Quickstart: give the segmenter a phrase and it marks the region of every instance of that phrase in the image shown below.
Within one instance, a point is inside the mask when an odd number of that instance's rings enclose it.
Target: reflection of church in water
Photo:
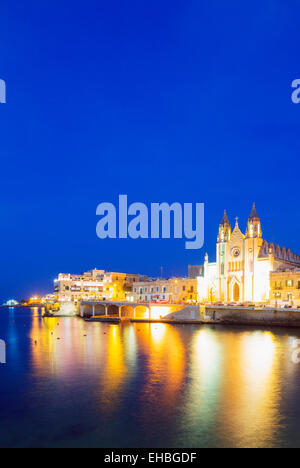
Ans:
[[[300,268],[300,256],[294,254],[289,250],[265,241],[262,238],[261,222],[254,204],[247,223],[247,227],[245,235],[241,232],[237,220],[233,232],[227,215],[225,211],[219,230],[216,252],[216,263],[209,263],[207,253],[202,276],[198,277],[198,292],[200,301],[249,302],[259,302],[268,301],[270,297],[270,272],[285,269]]]

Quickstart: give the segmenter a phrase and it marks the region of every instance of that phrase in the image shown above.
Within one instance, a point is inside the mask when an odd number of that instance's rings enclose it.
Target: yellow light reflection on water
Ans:
[[[214,376],[218,368],[219,363],[220,359],[220,354],[218,342],[216,340],[215,334],[213,334],[208,330],[200,330],[195,337],[194,344],[193,348],[194,348],[197,370],[201,373],[203,378],[205,378],[209,375]]]
[[[166,332],[166,326],[167,325],[158,323],[156,324],[151,324],[150,327],[150,332],[154,343],[158,344],[162,343],[164,336]]]
[[[125,351],[126,363],[128,363],[131,367],[135,367],[136,366],[137,354],[137,350],[136,335],[133,326],[126,326],[124,329],[124,343]]]
[[[224,348],[227,357],[226,362],[226,382],[224,382],[224,391],[223,398],[226,403],[220,424],[226,425],[228,438],[236,441],[235,445],[241,447],[245,446],[252,447],[258,446],[265,447],[272,445],[274,433],[279,420],[278,411],[278,359],[276,351],[276,341],[273,333],[260,331],[254,332],[243,332],[231,350]],[[227,336],[228,343],[232,343],[231,337]]]
[[[145,402],[145,406],[142,412],[145,418],[149,417],[149,403],[159,406],[164,414],[170,411],[172,412],[179,395],[184,377],[186,362],[185,352],[179,333],[173,326],[165,324],[144,324],[135,326],[139,348],[142,353],[147,356],[148,363],[144,378],[144,385],[141,390],[140,399]]]
[[[30,334],[32,371],[40,382],[46,381],[45,377],[50,375],[58,390],[65,391],[64,382],[68,383],[71,392],[74,384],[79,395],[84,388],[89,388],[89,397],[108,417],[117,417],[128,397],[136,399],[142,427],[150,427],[159,423],[160,418],[171,426],[176,418],[179,431],[193,434],[194,439],[188,441],[195,446],[201,443],[204,432],[212,434],[226,446],[274,446],[276,434],[280,433],[280,408],[282,393],[282,372],[286,378],[287,359],[282,339],[270,332],[240,329],[167,325],[163,323],[121,324],[121,325],[90,323],[77,319],[42,318],[33,310]],[[292,365],[289,371],[292,379],[296,379],[296,366]],[[136,378],[137,392],[130,395]]]
[[[191,381],[185,399],[186,412],[189,425],[194,427],[194,431],[197,432],[199,428],[204,427],[209,430],[210,425],[214,425],[219,402],[221,395],[220,388],[222,380],[221,361],[222,360],[221,347],[216,335],[212,330],[205,328],[195,332],[192,339],[190,356],[191,362]]]
[[[110,375],[109,381],[110,391],[113,391],[118,388],[123,375],[126,369],[124,361],[124,354],[123,343],[121,339],[120,326],[118,325],[111,325],[108,330],[107,351],[107,370],[109,371]]]
[[[250,380],[253,379],[257,386],[269,378],[269,373],[271,372],[275,356],[276,348],[274,336],[269,332],[259,332],[252,334],[245,337],[242,343],[242,356],[248,371],[247,375]]]
[[[105,410],[111,412],[117,410],[118,402],[119,402],[123,384],[126,377],[127,367],[125,363],[125,354],[123,341],[121,333],[123,329],[120,325],[110,325],[108,329],[108,333],[104,335],[106,352],[104,366],[104,376],[102,376],[100,383],[100,394],[101,398],[105,403]]]

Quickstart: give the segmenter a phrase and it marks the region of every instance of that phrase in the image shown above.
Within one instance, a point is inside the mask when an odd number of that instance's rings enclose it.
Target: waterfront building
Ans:
[[[77,302],[81,300],[118,300],[122,301],[127,300],[132,300],[132,296],[133,284],[140,280],[142,277],[137,274],[133,274],[112,272],[108,272],[104,270],[95,269],[81,274],[67,274],[61,273],[54,281],[54,294],[56,295],[59,302],[69,302],[67,301]]]
[[[56,303],[58,298],[56,294],[52,293],[44,295],[41,299],[41,303],[44,304],[54,304]]]
[[[198,279],[198,298],[201,303],[206,301],[231,303],[248,302],[269,302],[271,298],[270,276],[272,272],[300,268],[300,256],[294,254],[288,249],[263,240],[261,221],[254,204],[248,220],[245,234],[241,231],[237,218],[233,232],[226,211],[219,227],[216,248],[216,262],[210,263],[206,253],[203,274]]]
[[[300,307],[300,267],[299,269],[289,270],[282,270],[274,272],[271,272],[270,276],[271,290],[271,301],[272,305],[283,306]]]
[[[38,295],[37,295],[30,297],[27,302],[27,305],[32,305],[32,306],[41,304],[42,302],[42,297]]]
[[[185,278],[177,277],[179,278],[163,279],[153,279],[136,283],[133,289],[133,293],[134,301],[149,302],[185,303],[195,303],[197,300],[197,278]]]

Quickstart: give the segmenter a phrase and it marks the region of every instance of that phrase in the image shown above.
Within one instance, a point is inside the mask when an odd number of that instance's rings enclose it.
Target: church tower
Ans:
[[[224,213],[223,218],[220,224],[219,228],[218,243],[221,242],[225,242],[229,240],[230,240],[231,234],[231,227],[227,214],[226,210],[224,210]]]
[[[228,258],[228,243],[230,240],[232,231],[230,222],[228,218],[226,210],[224,212],[223,218],[220,224],[217,242],[217,250],[216,254],[217,264],[217,296],[219,300],[223,301],[227,300],[226,293],[226,281]]]
[[[253,203],[253,205],[252,210],[248,219],[246,235],[246,238],[262,238],[262,235],[261,222],[256,210],[255,203]]]
[[[263,242],[262,235],[261,221],[256,209],[254,202],[253,205],[252,210],[248,219],[247,226],[245,244],[245,299],[252,302],[258,301],[256,291],[258,290],[257,283],[259,282],[260,270],[261,266],[258,261],[259,252]]]

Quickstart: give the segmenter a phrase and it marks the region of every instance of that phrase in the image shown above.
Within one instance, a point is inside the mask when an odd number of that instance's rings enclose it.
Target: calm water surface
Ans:
[[[0,446],[11,447],[242,447],[274,447],[300,446],[300,364],[293,364],[291,340],[300,337],[300,330],[288,329],[272,329],[268,330],[249,328],[154,324],[129,324],[115,325],[85,322],[77,318],[43,319],[38,309],[0,309],[0,337],[7,342],[7,364],[0,367]]]

